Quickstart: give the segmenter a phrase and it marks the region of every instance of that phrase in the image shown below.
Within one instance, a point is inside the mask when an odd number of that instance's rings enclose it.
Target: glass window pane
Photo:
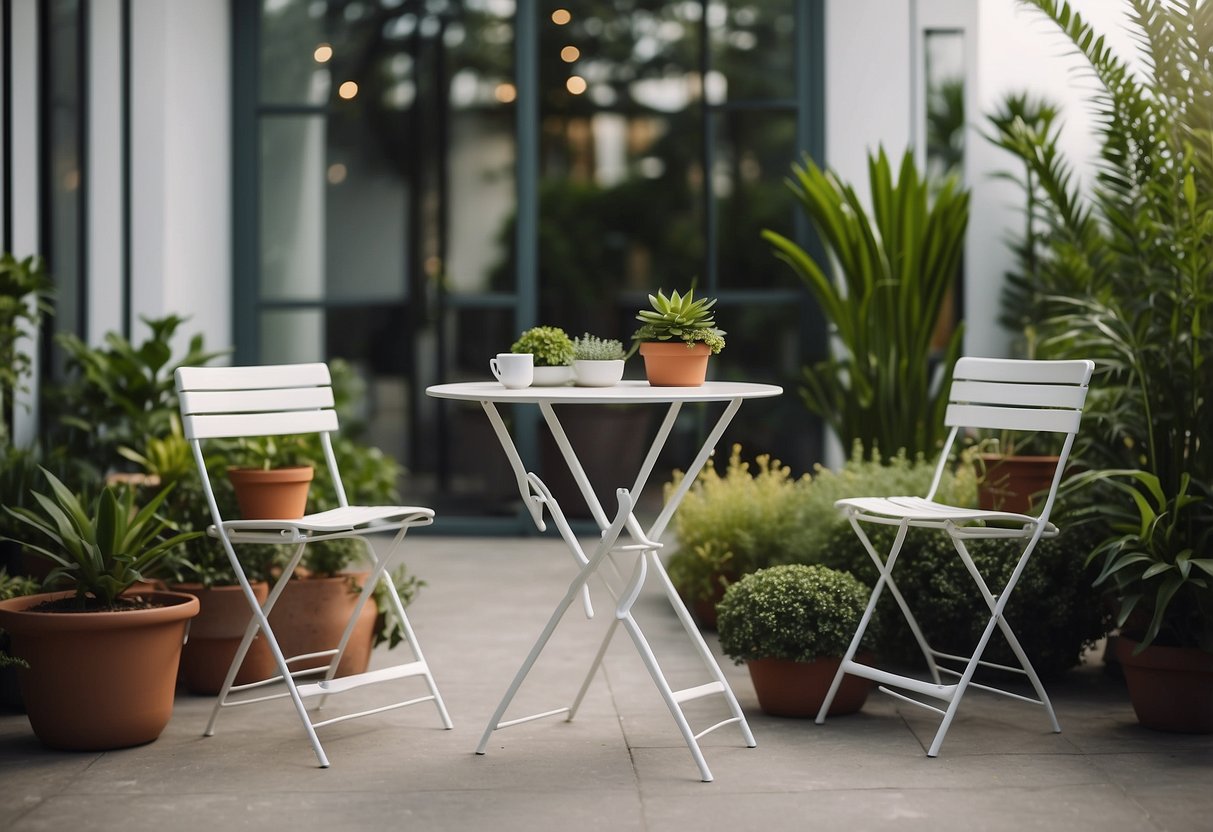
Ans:
[[[332,39],[327,30],[330,17],[326,3],[309,0],[262,0],[260,54],[260,100],[265,103],[282,104],[323,104],[328,100],[330,89],[330,67],[332,59]]]
[[[260,317],[260,344],[259,363],[268,364],[326,361],[324,336],[325,326],[323,310],[314,309],[299,310],[271,310],[263,312]]]
[[[795,96],[794,45],[795,21],[794,0],[751,0],[739,3],[714,0],[708,4],[708,29],[711,53],[709,57],[710,70],[704,85],[709,104],[769,99],[791,99]]]
[[[322,116],[269,117],[261,120],[261,199],[260,203],[261,295],[264,300],[316,299],[322,296],[325,279],[325,171],[326,167],[325,120]]]
[[[787,266],[772,256],[770,246],[761,238],[762,231],[768,228],[791,235],[794,199],[785,182],[796,154],[795,114],[791,112],[735,111],[717,113],[717,151],[712,179],[718,212],[717,254],[721,288],[753,289],[798,287],[799,281]]]

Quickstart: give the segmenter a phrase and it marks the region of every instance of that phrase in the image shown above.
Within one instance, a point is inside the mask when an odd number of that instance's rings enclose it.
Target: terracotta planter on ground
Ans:
[[[234,487],[242,519],[296,519],[305,515],[308,492],[314,473],[311,466],[300,466],[271,469],[228,469],[228,475]]]
[[[705,343],[695,343],[689,348],[684,342],[654,342],[641,342],[639,350],[644,359],[647,378],[651,386],[672,386],[691,387],[700,386],[705,382],[710,349]]]
[[[985,472],[978,485],[978,500],[980,508],[988,510],[999,510],[1031,515],[1038,514],[1043,505],[1034,505],[1032,496],[1050,490],[1059,457],[1055,456],[1006,456],[995,454],[979,454]]]
[[[1151,645],[1138,655],[1132,655],[1139,643],[1121,634],[1116,643],[1116,656],[1121,665],[1133,707],[1139,721],[1143,726],[1162,731],[1208,734],[1213,732],[1213,654],[1196,648],[1185,648]]]
[[[213,695],[219,692],[251,616],[252,612],[239,585],[205,587],[195,583],[170,585],[170,590],[196,596],[200,604],[199,614],[191,622],[188,640],[182,649],[179,678],[187,691],[196,694]],[[237,686],[277,676],[277,669],[263,634],[258,633],[248,651],[235,680]],[[268,584],[256,581],[251,587],[259,603],[264,603],[268,594]]]
[[[746,662],[762,711],[770,715],[785,717],[814,718],[819,710],[841,661],[840,657],[820,657],[811,663],[777,659],[751,659]],[[859,711],[865,702],[872,685],[870,680],[846,674],[828,712],[830,716],[850,714]],[[874,658],[869,654],[861,654],[856,658],[861,663],[870,664]]]
[[[13,654],[27,660],[29,667],[18,672],[30,724],[40,740],[50,747],[74,750],[104,750],[140,745],[156,739],[170,720],[186,621],[198,613],[198,600],[192,596],[168,592],[142,593],[146,599],[161,606],[132,611],[75,613],[27,611],[41,602],[71,596],[73,592],[55,592],[0,601],[0,625],[12,635]]]
[[[270,614],[270,624],[285,657],[336,648],[342,633],[353,612],[358,595],[355,586],[361,587],[368,576],[368,572],[332,577],[296,579],[289,581]],[[365,672],[369,665],[377,615],[376,605],[371,598],[362,610],[346,650],[338,666],[337,677]],[[294,670],[328,665],[328,657],[292,663],[290,667]]]

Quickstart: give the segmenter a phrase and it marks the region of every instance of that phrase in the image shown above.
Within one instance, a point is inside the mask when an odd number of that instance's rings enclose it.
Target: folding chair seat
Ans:
[[[205,735],[212,736],[221,709],[290,697],[322,768],[330,765],[315,731],[321,726],[428,701],[434,702],[444,728],[453,726],[390,575],[408,530],[433,523],[433,510],[416,506],[349,506],[329,437],[338,427],[328,367],[322,363],[218,368],[179,368],[175,375],[185,436],[190,443],[214,522],[208,531],[222,543],[253,614],[215,703]],[[292,519],[224,519],[217,504],[202,446],[208,440],[317,433],[334,488],[337,508]],[[351,537],[362,541],[371,571],[338,644],[322,651],[288,657],[283,654],[269,621],[270,613],[310,543]],[[413,658],[397,665],[339,678],[334,676],[360,613],[380,583],[388,595],[390,611],[400,623]],[[328,697],[368,685],[421,676],[429,694],[323,720],[312,718],[303,701],[317,696],[319,711]],[[241,544],[287,544],[295,549],[263,605],[257,601],[236,549]],[[257,632],[262,632],[276,663],[278,676],[238,687],[233,681]],[[262,696],[240,695],[242,691],[282,682],[287,690]],[[326,666],[291,671],[292,662],[327,657]],[[305,676],[322,677],[308,682]]]
[[[880,573],[857,629],[815,721],[822,724],[845,673],[877,681],[879,690],[943,716],[927,754],[936,757],[967,688],[973,687],[1043,706],[1053,732],[1061,732],[1054,711],[1036,672],[1004,616],[1005,607],[1039,539],[1057,535],[1059,530],[1049,518],[1078,428],[1094,363],[1086,360],[1056,361],[960,358],[954,370],[944,424],[950,427],[927,497],[854,497],[837,501],[836,506],[843,512]],[[960,433],[978,429],[1053,433],[1065,436],[1049,490],[1038,515],[952,506],[933,500],[955,442]],[[991,615],[970,657],[943,653],[929,646],[910,608],[910,601],[929,604],[929,599],[906,599],[898,589],[892,573],[909,527],[931,528],[948,535]],[[931,682],[892,673],[855,662],[855,654],[885,588],[893,595],[927,661]],[[992,591],[970,555],[964,541],[981,538],[1021,539],[1023,548],[1003,587]],[[979,665],[1026,676],[1036,694],[1036,699],[971,681]],[[1001,631],[1018,663],[1017,667],[983,661],[982,657],[996,628]],[[897,529],[891,548],[882,558],[861,524],[893,525]],[[937,707],[909,694],[941,700],[947,707]],[[957,680],[944,685],[940,674]],[[947,660],[961,669],[940,664]]]

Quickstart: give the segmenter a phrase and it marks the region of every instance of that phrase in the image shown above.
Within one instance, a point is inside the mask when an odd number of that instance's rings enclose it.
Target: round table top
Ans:
[[[429,387],[425,391],[430,397],[468,401],[515,403],[584,404],[635,403],[714,402],[741,399],[772,397],[782,394],[782,388],[776,385],[740,382],[721,382],[709,381],[698,387],[654,387],[641,380],[625,380],[611,387],[538,386],[511,390],[496,381],[484,381],[442,384]]]

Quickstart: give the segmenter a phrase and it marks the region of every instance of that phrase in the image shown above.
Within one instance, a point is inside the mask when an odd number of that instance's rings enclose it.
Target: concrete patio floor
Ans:
[[[702,740],[715,782],[702,783],[685,745],[626,635],[620,630],[575,722],[546,719],[495,732],[485,757],[472,753],[490,714],[572,575],[572,561],[558,540],[414,537],[407,565],[429,583],[409,611],[456,726],[444,732],[429,703],[320,729],[332,768],[320,770],[290,705],[279,701],[224,712],[215,737],[202,738],[211,700],[179,694],[172,721],[158,741],[142,747],[105,753],[66,753],[44,749],[32,735],[23,713],[0,713],[0,830],[235,830],[240,829],[603,830],[1006,829],[1193,830],[1213,825],[1213,738],[1156,733],[1137,726],[1122,685],[1096,665],[1078,669],[1049,686],[1064,733],[1052,734],[1040,709],[977,691],[969,693],[937,760],[924,755],[937,723],[932,714],[875,692],[859,715],[833,719],[825,725],[761,715],[745,668],[722,661],[757,738],[758,748],[746,748],[732,725]],[[506,718],[567,705],[611,617],[605,593],[596,586],[600,614],[588,622],[574,604]],[[663,598],[650,588],[637,605],[638,616],[675,688],[707,682]],[[689,705],[691,724],[700,730],[727,715],[719,696]],[[372,704],[389,691],[372,685],[347,697]],[[393,654],[379,651],[374,662],[386,663]]]

